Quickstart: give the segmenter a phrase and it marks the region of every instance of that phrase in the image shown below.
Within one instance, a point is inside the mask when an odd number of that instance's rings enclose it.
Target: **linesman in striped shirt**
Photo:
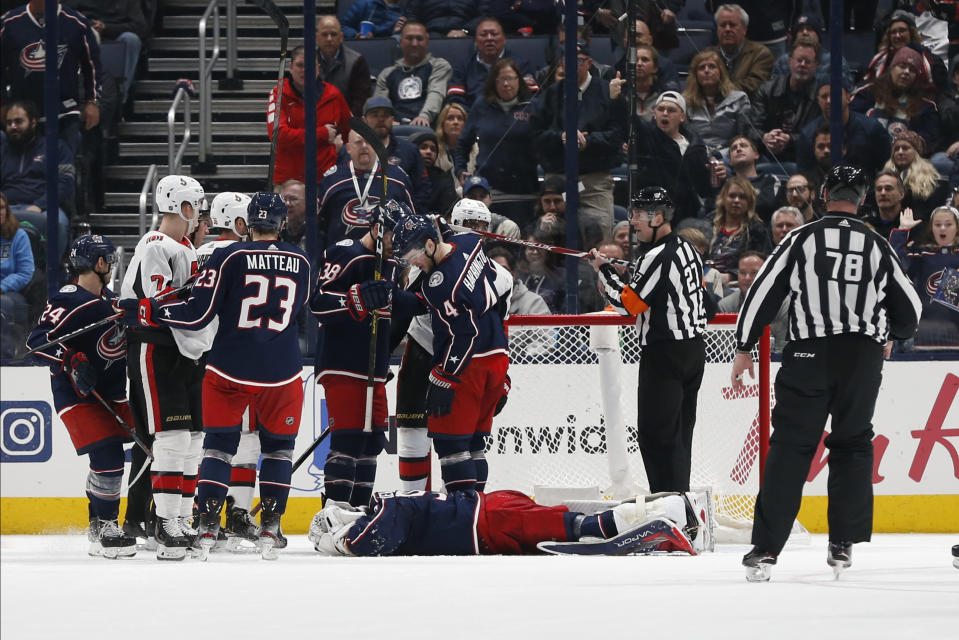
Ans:
[[[872,529],[873,497],[871,475],[873,465],[872,418],[882,377],[883,347],[888,339],[907,339],[916,333],[922,303],[889,243],[856,217],[869,186],[865,173],[859,168],[838,165],[827,175],[823,187],[826,216],[789,232],[764,264],[746,296],[736,328],[737,352],[732,371],[733,388],[742,388],[744,371],[754,374],[751,352],[765,326],[771,322],[785,299],[788,309],[789,339],[775,383],[776,405],[772,414],[773,429],[765,474],[756,502],[752,541],[754,548],[743,559],[749,581],[766,581],[785,543],[800,506],[804,482],[828,417],[832,417],[831,432],[824,441],[829,450],[828,508],[829,540],[827,562],[837,573],[851,564],[851,544],[870,540]]]
[[[703,285],[703,265],[700,255],[693,245],[672,232],[670,221],[675,207],[664,188],[647,186],[632,199],[629,218],[641,244],[645,244],[650,249],[638,259],[628,283],[614,270],[604,255],[593,249],[590,258],[599,275],[600,283],[609,302],[620,314],[637,316],[636,325],[642,347],[638,387],[638,439],[651,493],[689,491],[693,429],[696,421],[697,400],[705,365],[705,344],[703,336],[707,322],[706,297]]]

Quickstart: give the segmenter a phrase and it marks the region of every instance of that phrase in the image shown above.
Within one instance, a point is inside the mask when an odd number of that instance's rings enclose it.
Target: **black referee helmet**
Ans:
[[[820,196],[824,201],[828,192],[830,201],[846,201],[857,205],[861,204],[870,186],[865,172],[857,167],[846,165],[839,165],[832,168],[826,177],[822,185]]]
[[[666,189],[658,186],[641,188],[633,197],[631,201],[630,216],[631,219],[633,210],[640,210],[652,212],[661,212],[665,221],[670,221],[673,215],[675,206]]]

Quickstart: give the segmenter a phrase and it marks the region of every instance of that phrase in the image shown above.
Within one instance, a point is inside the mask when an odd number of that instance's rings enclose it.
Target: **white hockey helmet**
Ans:
[[[451,212],[451,224],[461,226],[467,226],[466,223],[472,221],[485,223],[488,228],[491,223],[492,217],[487,205],[481,201],[468,198],[463,198],[454,205]]]
[[[164,214],[173,213],[190,224],[188,233],[192,232],[196,227],[201,211],[206,209],[205,191],[197,180],[188,176],[174,174],[162,178],[157,184],[155,195],[155,204],[159,212]],[[182,212],[182,202],[187,202],[193,207],[195,214],[192,219],[185,217]]]
[[[234,232],[238,236],[245,236],[246,232],[241,233],[236,226],[236,219],[241,218],[246,224],[247,220],[247,207],[251,201],[250,197],[242,193],[226,191],[218,194],[213,198],[210,209],[211,228],[224,229]]]

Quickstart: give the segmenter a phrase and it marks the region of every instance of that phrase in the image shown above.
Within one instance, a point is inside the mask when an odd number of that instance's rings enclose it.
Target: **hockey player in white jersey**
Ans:
[[[429,313],[413,317],[408,329],[408,339],[397,381],[397,399],[396,408],[399,472],[402,489],[408,491],[418,491],[427,489],[430,467],[430,440],[427,434],[426,403],[429,373],[433,365],[433,334]],[[451,224],[487,231],[493,217],[487,206],[481,201],[463,198],[454,205],[451,212]],[[491,262],[497,273],[495,287],[505,308],[504,319],[508,316],[508,306],[513,284],[512,275],[504,268],[495,262]],[[409,289],[414,290],[416,279],[421,276],[418,269],[412,267],[409,277]],[[504,389],[504,399],[497,408],[497,414],[504,406],[508,389]],[[483,452],[474,452],[478,456]]]
[[[149,485],[143,482],[129,488],[125,531],[143,536],[149,518],[149,492],[151,488],[156,511],[155,534],[158,560],[183,560],[196,532],[189,526],[201,454],[202,430],[201,394],[204,369],[200,361],[207,346],[204,337],[193,332],[163,327],[135,327],[128,331],[128,375],[130,379],[130,401],[138,434],[145,440],[153,440],[153,459]],[[206,205],[204,190],[194,178],[171,174],[158,182],[155,194],[155,205],[163,215],[158,229],[145,234],[138,244],[121,285],[120,305],[181,287],[198,271],[197,253],[187,237],[196,225],[200,212]],[[147,460],[133,448],[133,467],[136,473]]]
[[[259,534],[258,527],[250,514],[254,496],[257,466],[260,455],[259,438],[255,431],[255,418],[251,407],[243,419],[240,442],[232,463],[230,486],[226,500],[227,519],[225,528],[220,531],[221,539],[217,544],[219,548],[222,541],[229,549],[237,548],[241,538],[255,544]],[[210,219],[211,229],[218,234],[216,239],[197,248],[200,268],[216,249],[246,240],[248,235],[247,212],[251,197],[239,192],[222,192],[213,198],[210,207]],[[198,333],[208,337],[207,351],[211,346],[219,324],[218,317]]]

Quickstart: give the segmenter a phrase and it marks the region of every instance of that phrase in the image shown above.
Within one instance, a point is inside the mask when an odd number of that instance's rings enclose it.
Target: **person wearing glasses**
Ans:
[[[814,207],[815,193],[809,179],[803,174],[798,173],[790,176],[786,183],[785,190],[786,201],[788,205],[795,208],[801,212],[804,222],[808,222],[820,217],[820,213]]]

